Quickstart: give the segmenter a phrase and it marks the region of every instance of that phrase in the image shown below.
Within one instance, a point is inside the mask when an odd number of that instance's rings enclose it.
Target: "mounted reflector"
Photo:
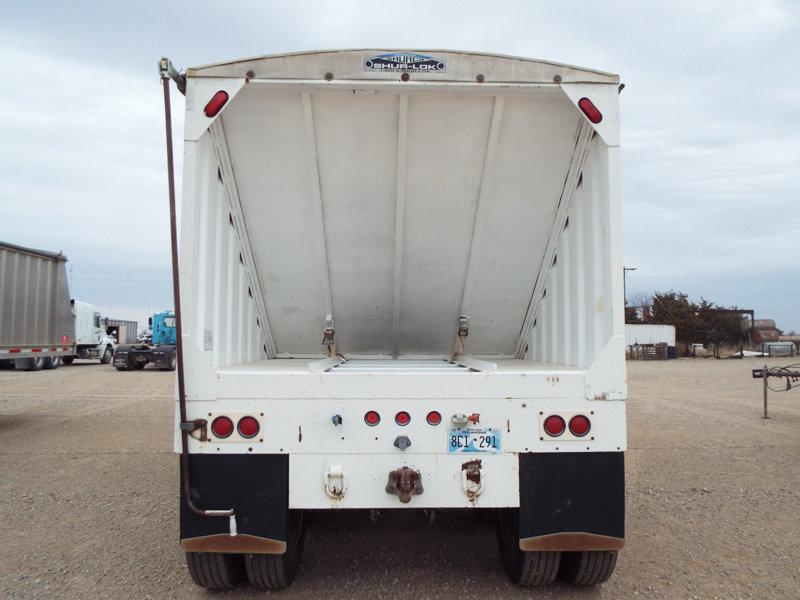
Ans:
[[[219,112],[227,102],[229,98],[228,92],[221,90],[216,92],[209,102],[206,105],[204,109],[204,113],[208,118],[212,118],[218,114]]]
[[[592,101],[585,97],[584,97],[579,100],[578,105],[581,110],[592,123],[597,124],[602,121],[602,114],[592,102]]]

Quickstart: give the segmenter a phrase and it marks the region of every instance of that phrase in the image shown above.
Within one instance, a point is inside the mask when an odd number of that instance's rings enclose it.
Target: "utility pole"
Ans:
[[[623,278],[624,300],[624,305],[627,306],[626,284],[627,282],[627,273],[630,271],[634,271],[638,269],[635,267],[627,267],[623,266]]]

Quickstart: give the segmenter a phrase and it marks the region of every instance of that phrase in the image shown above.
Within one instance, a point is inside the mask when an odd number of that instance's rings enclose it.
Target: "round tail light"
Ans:
[[[379,414],[375,411],[368,411],[364,417],[365,423],[370,426],[375,426],[380,422],[380,418]]]
[[[436,411],[432,411],[428,413],[426,418],[429,425],[435,426],[440,424],[442,418],[440,413]]]
[[[404,411],[401,411],[396,414],[395,419],[396,424],[403,426],[408,425],[411,419],[410,414]]]
[[[577,437],[583,437],[590,431],[591,425],[590,421],[585,415],[576,415],[569,420],[569,429],[572,434]]]
[[[543,427],[547,434],[552,437],[557,437],[564,433],[566,428],[566,424],[563,418],[557,415],[551,415],[544,420]]]
[[[240,419],[237,425],[237,431],[242,437],[249,438],[253,438],[259,433],[260,427],[258,420],[251,416],[245,416]]]
[[[231,419],[225,416],[221,416],[213,419],[211,426],[211,430],[214,436],[218,438],[226,438],[230,436],[234,429],[234,425]]]

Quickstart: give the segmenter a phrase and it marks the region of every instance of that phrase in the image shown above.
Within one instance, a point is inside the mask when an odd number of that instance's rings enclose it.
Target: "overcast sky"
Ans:
[[[629,2],[616,1],[504,2],[265,2],[152,2],[39,2],[4,0],[0,6],[0,132],[0,240],[63,252],[70,258],[72,296],[97,304],[114,317],[144,319],[149,312],[172,307],[162,101],[155,63],[166,54],[179,68],[263,54],[323,48],[455,48],[535,57],[618,73],[627,86],[621,97],[625,264],[638,268],[628,278],[629,293],[676,289],[726,305],[755,309],[758,318],[775,318],[780,328],[800,330],[800,57],[800,3],[794,0]],[[176,139],[182,139],[180,110],[176,111]]]

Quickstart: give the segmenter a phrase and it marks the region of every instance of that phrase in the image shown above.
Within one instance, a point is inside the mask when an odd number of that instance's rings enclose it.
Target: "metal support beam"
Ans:
[[[400,341],[400,315],[402,272],[402,261],[404,226],[404,217],[406,181],[407,131],[408,95],[399,96],[398,117],[397,170],[395,210],[395,235],[394,268],[393,331],[393,355],[398,357]]]
[[[305,128],[305,142],[307,154],[308,175],[311,186],[312,199],[312,210],[314,214],[317,227],[317,239],[319,259],[319,266],[322,279],[322,289],[325,311],[325,315],[334,315],[330,274],[327,246],[327,238],[325,226],[324,207],[321,189],[315,126],[310,92],[303,92],[302,98]]]

